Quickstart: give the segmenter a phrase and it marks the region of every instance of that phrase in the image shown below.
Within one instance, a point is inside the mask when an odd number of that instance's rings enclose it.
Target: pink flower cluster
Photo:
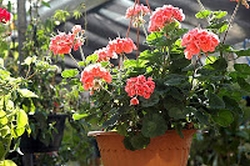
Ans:
[[[117,54],[127,53],[126,54],[133,52],[132,51],[137,49],[137,48],[132,39],[130,38],[121,38],[119,37],[111,41],[110,40],[108,44],[108,48],[109,48],[111,52],[115,52]]]
[[[154,92],[155,84],[151,77],[150,76],[147,80],[145,76],[141,75],[140,75],[136,77],[129,78],[126,83],[125,90],[132,99],[131,98],[130,103],[131,105],[135,105],[139,104],[139,99],[138,101],[137,96],[141,96],[145,98],[145,99],[149,99],[152,93]]]
[[[215,51],[216,46],[218,46],[219,42],[220,42],[218,36],[215,34],[204,29],[196,28],[192,30],[191,30],[186,34],[184,35],[182,40],[181,43],[182,46],[186,47],[184,51],[185,55],[186,58],[190,60],[194,55],[198,55],[202,50],[204,53],[211,52]]]
[[[131,18],[139,16],[143,16],[149,13],[150,13],[150,9],[146,6],[145,6],[142,4],[138,5],[140,4],[136,4],[133,6],[129,7],[126,11],[125,17],[127,18]]]
[[[158,31],[164,27],[165,25],[177,20],[179,21],[183,21],[185,19],[185,15],[183,13],[182,9],[177,8],[179,7],[174,7],[171,5],[165,5],[162,7],[158,7],[152,14],[150,18],[148,30],[150,32]]]
[[[94,54],[97,54],[98,56],[98,62],[103,61],[108,61],[112,58],[116,58],[116,54],[109,49],[109,47],[104,47],[100,49],[99,49],[94,52]]]
[[[112,79],[112,77],[110,73],[105,68],[101,66],[102,65],[98,63],[96,64],[92,64],[86,67],[82,73],[81,74],[81,81],[83,84],[85,90],[90,90],[93,95],[93,93],[95,90],[99,90],[101,86],[101,83],[104,81],[108,83],[111,83]]]
[[[98,61],[107,61],[111,59],[109,58],[117,58],[117,54],[127,53],[126,54],[133,52],[132,51],[137,49],[136,45],[134,43],[131,38],[123,38],[117,37],[116,39],[109,41],[108,45],[107,46],[96,51],[94,53],[98,55]]]
[[[82,39],[82,33],[80,32],[83,32],[80,25],[76,25],[72,28],[72,32],[74,33],[69,33],[67,34],[63,32],[59,32],[58,35],[54,36],[51,40],[50,43],[49,48],[55,55],[60,54],[70,54],[72,47],[74,51],[78,50],[80,46],[82,46],[84,42]]]
[[[132,51],[137,49],[132,39],[128,38],[117,38],[109,42],[107,46],[94,52],[94,53],[98,55],[98,62],[111,60],[109,59],[111,58],[115,58],[118,54],[127,53],[131,53]],[[81,80],[84,86],[85,91],[86,90],[92,90],[92,92],[95,90],[100,88],[100,79],[103,79],[105,82],[110,83],[112,79],[111,74],[104,68],[99,65],[101,64],[93,66],[91,65],[85,68],[81,76]]]
[[[0,22],[4,23],[8,23],[6,22],[10,21],[11,17],[11,15],[6,9],[0,8]]]

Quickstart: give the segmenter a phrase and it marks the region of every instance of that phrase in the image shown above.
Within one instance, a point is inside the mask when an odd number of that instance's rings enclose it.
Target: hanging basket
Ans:
[[[124,147],[123,142],[124,137],[120,135],[115,132],[108,132],[98,131],[90,132],[89,135],[96,137],[101,155],[102,163],[103,161],[104,166],[186,166],[187,164],[193,134],[197,131],[195,130],[183,130],[184,139],[182,138],[174,131],[169,131],[165,134],[152,139],[150,143],[146,149],[133,151],[128,150]]]
[[[21,151],[25,153],[32,153],[47,152],[58,151],[59,147],[60,147],[63,136],[65,124],[65,121],[67,117],[67,115],[63,115],[60,114],[56,115],[49,115],[47,121],[47,123],[55,123],[54,128],[55,126],[55,131],[52,132],[52,137],[53,135],[51,142],[47,145],[46,145],[38,139],[34,139],[31,135],[29,137],[27,133],[24,133],[21,138],[20,147]],[[35,119],[31,116],[29,116],[30,119]],[[38,136],[42,135],[38,133]]]

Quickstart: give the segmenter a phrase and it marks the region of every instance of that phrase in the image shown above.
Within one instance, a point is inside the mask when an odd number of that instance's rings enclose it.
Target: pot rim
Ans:
[[[117,131],[89,131],[87,135],[89,136],[93,136],[106,135],[117,135]]]
[[[90,131],[86,134],[89,136],[94,136],[94,137],[102,135],[116,135],[118,134],[116,130],[108,131],[102,131],[99,130],[95,131]],[[195,133],[197,132],[197,129],[183,129],[182,131],[190,132]],[[169,133],[174,132],[176,132],[176,130],[168,130],[167,132]]]

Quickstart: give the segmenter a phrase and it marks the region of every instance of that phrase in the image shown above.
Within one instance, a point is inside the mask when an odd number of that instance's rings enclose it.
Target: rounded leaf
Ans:
[[[234,118],[232,112],[227,110],[224,110],[220,111],[217,113],[218,114],[212,117],[215,122],[219,125],[225,127],[229,126],[234,120]]]
[[[167,127],[165,119],[160,115],[155,113],[146,115],[143,120],[142,127],[141,131],[144,136],[147,137],[152,138],[161,135],[163,135],[166,131],[168,127]]]

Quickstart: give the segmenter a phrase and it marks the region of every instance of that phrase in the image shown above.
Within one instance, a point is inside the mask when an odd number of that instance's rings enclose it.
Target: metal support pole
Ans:
[[[25,35],[27,27],[27,19],[26,10],[25,3],[26,5],[26,0],[18,0],[17,3],[17,12],[18,18],[17,22],[18,20],[17,26],[18,24],[18,45],[19,43],[18,48],[19,56],[18,61],[19,59],[19,73],[22,74],[21,71],[22,71],[21,66],[22,61],[23,63],[24,57],[22,49],[23,47],[23,43],[25,40]]]

